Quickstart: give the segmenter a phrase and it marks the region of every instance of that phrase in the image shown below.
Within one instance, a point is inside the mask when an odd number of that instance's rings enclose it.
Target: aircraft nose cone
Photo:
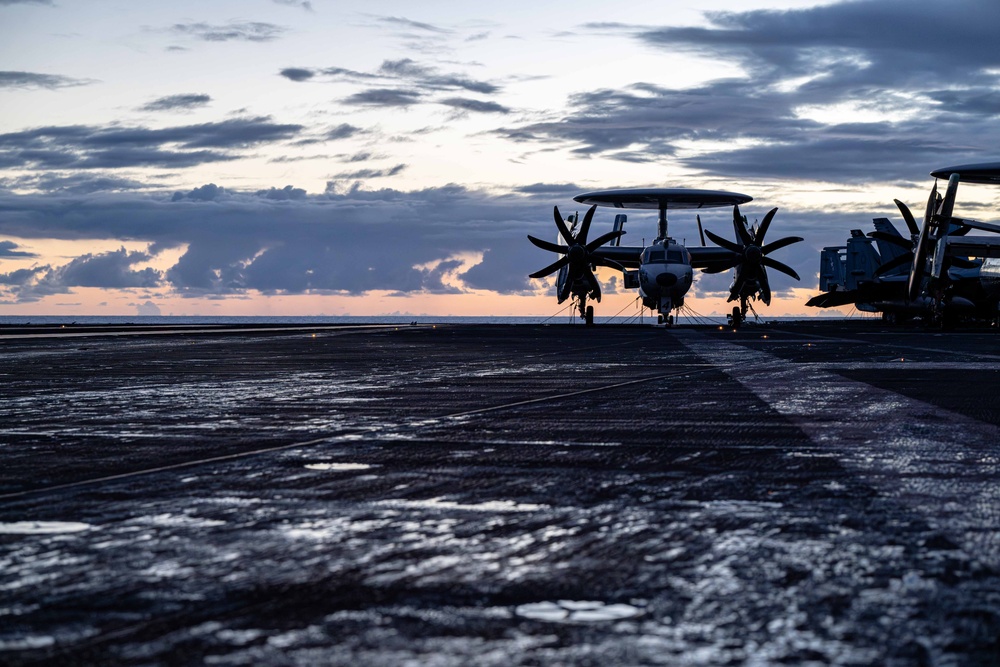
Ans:
[[[656,276],[656,282],[659,286],[664,287],[670,287],[677,283],[677,276],[671,273],[662,273]]]

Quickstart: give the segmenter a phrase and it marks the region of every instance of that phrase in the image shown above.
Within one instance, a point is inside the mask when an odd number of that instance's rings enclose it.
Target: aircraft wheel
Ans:
[[[734,306],[732,313],[732,326],[734,330],[738,330],[742,323],[742,315],[740,307]]]
[[[593,306],[587,306],[585,313],[585,321],[586,325],[590,326],[594,324],[594,310]]]
[[[657,323],[661,326],[664,322],[664,318],[662,314],[659,314]]]

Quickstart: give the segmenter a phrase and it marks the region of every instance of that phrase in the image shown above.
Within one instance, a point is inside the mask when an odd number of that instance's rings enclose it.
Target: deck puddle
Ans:
[[[19,521],[21,522],[0,523],[0,534],[55,534],[79,532],[90,529],[92,526],[86,523],[78,522],[46,521]]]
[[[598,601],[581,601],[561,600],[557,602],[542,602],[525,604],[516,607],[515,614],[524,618],[551,622],[584,623],[611,622],[636,617],[642,614],[643,610],[632,605],[620,603],[608,604]]]
[[[303,467],[310,470],[325,471],[346,471],[367,470],[372,468],[372,465],[359,463],[348,463],[327,462],[323,463],[315,463],[307,464]]]

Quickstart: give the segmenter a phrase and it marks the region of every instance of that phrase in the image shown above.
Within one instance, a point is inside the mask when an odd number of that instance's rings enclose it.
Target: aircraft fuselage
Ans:
[[[639,288],[645,307],[657,310],[663,317],[668,317],[672,309],[682,307],[684,296],[691,287],[693,276],[690,254],[684,246],[672,239],[666,238],[655,242],[642,251],[639,272]]]

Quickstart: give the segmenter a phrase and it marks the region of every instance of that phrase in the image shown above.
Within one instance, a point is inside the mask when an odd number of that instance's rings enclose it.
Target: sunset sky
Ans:
[[[552,206],[567,214],[578,209],[573,194],[612,187],[688,187],[732,190],[755,198],[742,209],[752,220],[779,206],[770,237],[800,235],[806,241],[774,253],[803,277],[799,283],[772,271],[775,298],[766,315],[818,314],[803,303],[816,292],[820,248],[843,243],[852,228],[870,231],[872,217],[889,217],[902,229],[893,197],[922,213],[935,167],[1000,159],[1000,4],[994,0],[867,0],[819,4],[797,0],[608,2],[507,0],[503,3],[291,0],[136,1],[0,0],[0,315],[377,315],[549,315],[559,311],[552,283],[526,277],[556,258],[528,243],[526,234],[555,239]],[[704,314],[725,312],[730,274],[698,275],[687,304]],[[1000,189],[963,185],[958,215],[995,220]],[[598,316],[629,308],[637,293],[621,290],[619,273],[601,268],[605,297]],[[623,245],[640,245],[656,236],[655,212],[631,211]],[[680,212],[671,217],[671,235],[692,245],[699,243],[693,216]],[[701,215],[706,228],[732,238],[731,209],[714,209]],[[594,231],[609,231],[615,210],[598,210]]]

